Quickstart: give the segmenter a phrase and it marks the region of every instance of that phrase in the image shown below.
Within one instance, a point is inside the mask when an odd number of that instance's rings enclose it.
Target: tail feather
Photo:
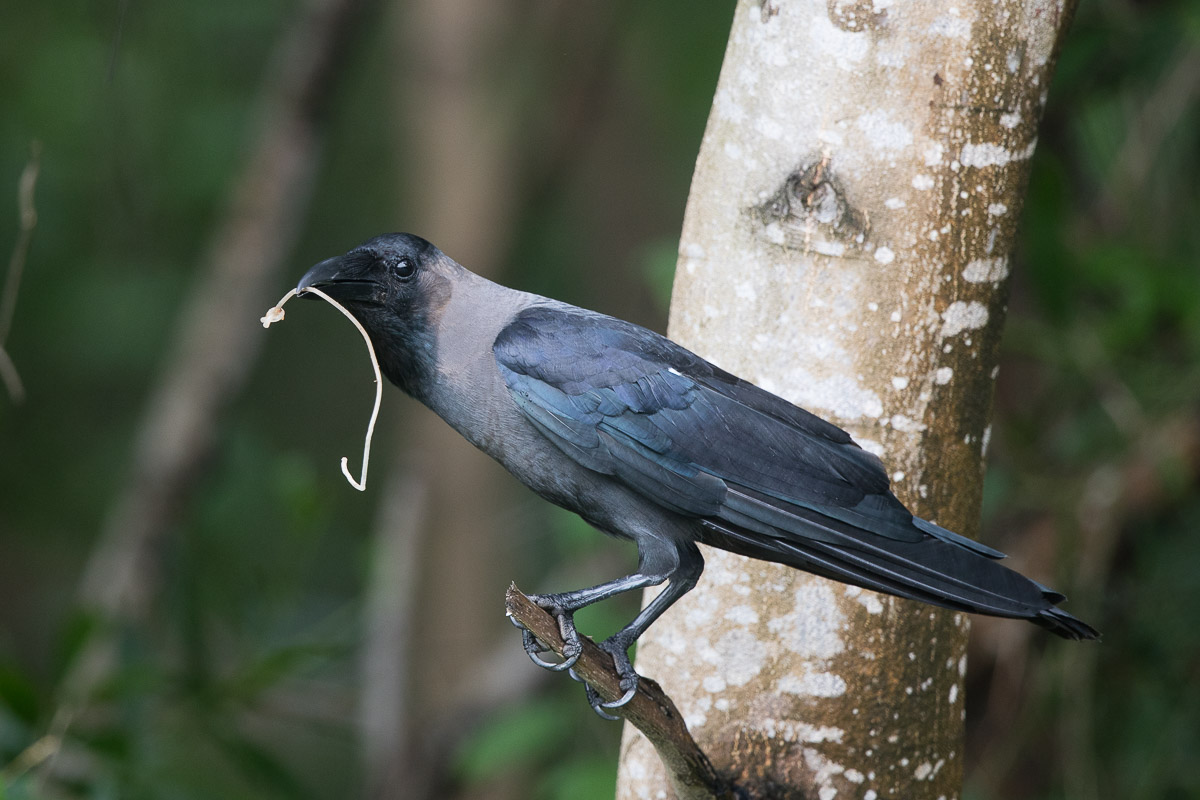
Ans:
[[[1041,612],[1035,617],[1031,621],[1063,638],[1078,640],[1096,640],[1100,638],[1100,633],[1085,622],[1060,609],[1052,607]]]
[[[961,546],[957,533],[950,537],[935,534],[922,527],[928,536],[917,542],[905,542],[878,536],[814,512],[803,519],[803,530],[779,531],[775,536],[764,536],[761,530],[750,530],[724,520],[706,520],[706,525],[714,534],[708,543],[735,552],[800,568],[835,580],[960,611],[1028,620],[1066,639],[1096,639],[1099,635],[1092,627],[1054,606],[1063,596],[994,561],[1001,554],[988,548]]]

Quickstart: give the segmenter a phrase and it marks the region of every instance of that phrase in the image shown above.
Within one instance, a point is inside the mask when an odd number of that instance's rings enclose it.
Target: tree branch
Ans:
[[[31,156],[20,177],[18,191],[19,231],[10,260],[3,291],[0,295],[0,377],[14,402],[19,403],[23,401],[25,394],[23,385],[14,363],[4,348],[13,318],[20,283],[37,219],[34,194],[40,167],[41,142],[34,141],[31,146]]]
[[[676,796],[680,800],[699,800],[703,797],[736,800],[746,795],[718,773],[708,757],[696,744],[674,703],[654,680],[641,677],[638,691],[626,706],[613,710],[640,730],[652,744],[666,767]],[[507,591],[505,600],[506,614],[520,623],[561,657],[564,643],[555,619],[512,584]],[[572,671],[590,685],[606,700],[615,700],[623,694],[611,657],[588,638],[581,636],[583,651]]]

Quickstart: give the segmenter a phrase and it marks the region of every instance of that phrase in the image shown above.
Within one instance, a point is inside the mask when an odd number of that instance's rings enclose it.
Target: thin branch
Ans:
[[[22,403],[25,397],[24,387],[19,374],[13,361],[5,349],[0,344],[0,380],[4,383],[7,390],[14,403]]]
[[[22,402],[26,393],[15,366],[4,347],[11,327],[20,283],[37,220],[34,193],[40,167],[41,143],[35,140],[31,146],[31,156],[19,179],[18,194],[19,229],[10,260],[3,292],[0,296],[0,376],[14,402]]]
[[[653,745],[668,771],[672,786],[678,800],[700,800],[704,798],[735,800],[745,795],[719,774],[707,756],[696,744],[674,703],[655,681],[642,677],[638,691],[629,703],[614,711],[639,729]],[[519,622],[561,657],[564,645],[558,626],[553,617],[523,594],[513,583],[506,592],[505,605],[507,615]],[[586,637],[581,637],[584,650],[572,670],[608,701],[615,700],[623,694],[611,657]]]

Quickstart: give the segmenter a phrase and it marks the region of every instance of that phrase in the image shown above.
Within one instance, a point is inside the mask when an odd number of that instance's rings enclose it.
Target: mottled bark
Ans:
[[[943,3],[740,1],[694,178],[684,225],[670,320],[671,336],[722,366],[849,429],[860,444],[883,457],[900,498],[920,515],[967,534],[977,532],[982,466],[1013,237],[1056,48],[1074,2],[1019,1]],[[638,670],[662,682],[716,766],[762,797],[953,798],[960,792],[966,617],[707,549],[708,568],[699,586],[650,630],[638,649]],[[662,768],[641,735],[626,727],[618,798],[651,798],[666,790]]]

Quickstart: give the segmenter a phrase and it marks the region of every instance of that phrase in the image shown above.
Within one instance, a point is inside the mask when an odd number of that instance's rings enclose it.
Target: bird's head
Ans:
[[[419,397],[436,361],[436,320],[438,311],[448,298],[454,269],[462,269],[428,241],[412,234],[395,233],[377,236],[342,255],[322,261],[311,268],[296,285],[299,296],[305,297],[305,289],[316,288],[338,301],[363,325],[371,339],[385,375],[406,392]]]

